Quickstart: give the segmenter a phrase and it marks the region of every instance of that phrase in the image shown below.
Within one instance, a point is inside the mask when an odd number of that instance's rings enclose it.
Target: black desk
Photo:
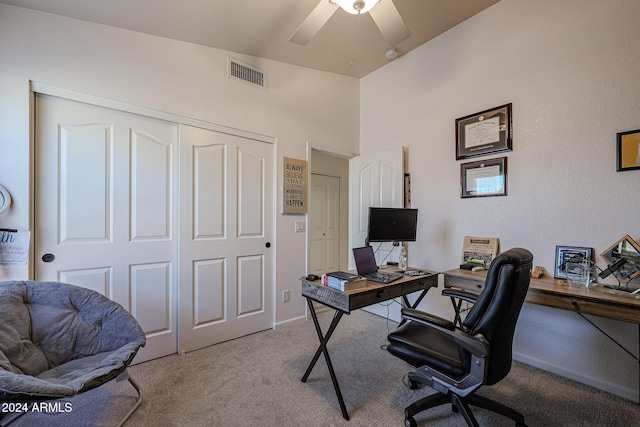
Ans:
[[[344,313],[349,315],[351,311],[402,296],[405,307],[416,308],[431,287],[437,287],[438,281],[438,273],[432,272],[424,272],[427,274],[420,276],[406,276],[388,284],[377,283],[368,281],[365,288],[347,292],[342,292],[323,285],[319,281],[311,281],[301,278],[302,294],[306,299],[320,343],[318,348],[305,373],[301,380],[305,383],[321,354],[324,355],[338,401],[344,418],[349,421],[348,415],[327,348],[327,344]],[[313,303],[314,300],[335,310],[332,322],[326,333],[322,332]],[[412,305],[407,298],[407,295],[417,291],[421,292],[417,300]],[[395,270],[397,266],[390,269]]]

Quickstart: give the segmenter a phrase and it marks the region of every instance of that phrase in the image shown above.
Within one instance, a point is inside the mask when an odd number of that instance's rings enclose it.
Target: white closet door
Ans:
[[[273,177],[273,145],[267,143],[204,129],[182,125],[180,131],[181,184],[180,301],[180,351],[190,351],[251,333],[271,328],[273,323],[273,288],[274,238],[273,213],[274,206]]]
[[[147,335],[147,344],[135,360],[142,361],[176,352],[177,332],[176,304],[177,248],[176,162],[178,130],[177,124],[46,95],[36,95],[35,191],[34,266],[36,280],[61,281],[93,289],[121,304],[135,316]]]

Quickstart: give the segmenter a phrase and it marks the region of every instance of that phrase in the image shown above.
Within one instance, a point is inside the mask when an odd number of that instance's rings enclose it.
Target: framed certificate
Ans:
[[[511,124],[512,116],[512,103],[460,118],[456,120],[456,160],[479,156],[512,150],[512,128]]]
[[[507,157],[503,157],[482,161],[478,161],[460,164],[461,169],[460,173],[461,179],[461,198],[481,197],[492,196],[505,196],[507,193]]]

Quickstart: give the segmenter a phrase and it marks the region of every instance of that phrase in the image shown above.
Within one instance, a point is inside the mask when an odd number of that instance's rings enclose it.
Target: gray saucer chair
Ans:
[[[414,416],[427,409],[446,404],[451,405],[452,410],[461,414],[469,426],[479,426],[469,404],[498,413],[514,420],[517,426],[526,426],[523,415],[500,403],[475,394],[482,385],[488,386],[498,383],[510,372],[512,361],[512,342],[517,320],[529,286],[533,255],[525,249],[513,248],[497,256],[490,265],[483,290],[459,328],[451,321],[411,309],[402,309],[402,316],[405,323],[389,335],[388,351],[416,368],[409,375],[409,386],[413,389],[417,388],[419,383],[428,385],[437,392],[414,403],[405,409],[405,426],[412,427],[417,425]]]
[[[119,376],[126,377],[137,392],[137,399],[132,409],[124,416],[119,425],[123,424],[142,402],[142,393],[139,387],[126,371],[139,349],[145,345],[145,336],[137,322],[122,306],[92,290],[58,282],[11,281],[0,283],[0,401],[6,408],[16,408],[15,404],[68,398],[99,386]],[[6,426],[25,412],[0,413],[0,426]]]

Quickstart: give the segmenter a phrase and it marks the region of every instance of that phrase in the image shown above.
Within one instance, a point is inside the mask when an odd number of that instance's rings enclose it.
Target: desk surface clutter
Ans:
[[[430,271],[422,271],[426,274],[419,275],[409,274],[388,284],[368,281],[364,288],[343,292],[323,285],[320,280],[310,281],[305,278],[301,278],[302,295],[346,313],[379,302],[402,296],[431,287],[437,287],[438,273]],[[395,271],[398,267],[389,267],[388,271]],[[382,267],[379,271],[386,271]]]

